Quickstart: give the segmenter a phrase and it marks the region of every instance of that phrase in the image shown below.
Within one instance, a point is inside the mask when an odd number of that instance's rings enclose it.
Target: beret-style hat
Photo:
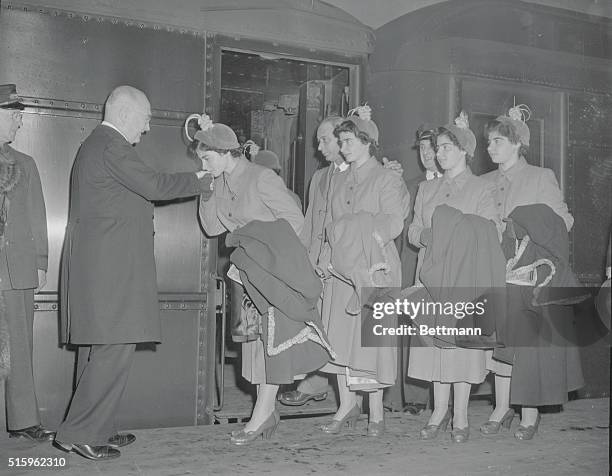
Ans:
[[[476,146],[476,139],[474,134],[469,128],[469,123],[467,114],[463,111],[461,111],[460,115],[455,119],[454,124],[448,124],[442,127],[452,133],[456,138],[459,143],[461,148],[471,156],[473,156]]]
[[[351,110],[346,120],[352,122],[360,132],[365,132],[373,141],[378,142],[379,136],[379,131],[377,126],[373,120],[371,120],[371,108],[367,105],[359,106]]]
[[[261,150],[251,158],[252,162],[263,166],[273,170],[280,170],[281,168],[279,159],[277,154],[272,151],[266,150]]]
[[[240,147],[237,137],[233,130],[227,125],[220,123],[213,123],[209,116],[205,114],[191,114],[187,119],[184,127],[186,136],[190,141],[197,140],[212,148],[226,150],[235,149]],[[189,134],[188,127],[189,122],[197,119],[200,128],[192,138]]]
[[[511,126],[515,131],[521,143],[526,146],[529,146],[530,138],[530,130],[526,123],[529,119],[531,115],[529,107],[523,104],[516,105],[510,108],[507,115],[500,115],[495,119],[499,122]]]

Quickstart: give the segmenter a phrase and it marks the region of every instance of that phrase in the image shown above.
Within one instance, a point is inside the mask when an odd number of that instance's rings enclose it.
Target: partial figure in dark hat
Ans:
[[[48,258],[47,226],[45,205],[39,173],[33,158],[15,150],[10,146],[22,124],[22,105],[14,84],[0,85],[0,301],[0,318],[6,321],[9,338],[9,349],[10,371],[6,380],[6,405],[7,425],[10,436],[41,442],[52,438],[54,433],[42,427],[34,384],[32,358],[33,348],[34,294],[45,286]]]
[[[153,201],[193,196],[210,191],[210,183],[203,172],[160,173],[141,159],[133,146],[139,142],[142,134],[149,131],[151,106],[144,92],[130,86],[119,86],[112,91],[105,104],[104,121],[96,127],[79,149],[72,169],[69,217],[62,259],[61,284],[61,341],[78,346],[78,381],[65,419],[58,429],[55,443],[63,449],[75,452],[86,458],[96,460],[120,457],[119,447],[132,443],[136,437],[131,434],[118,434],[115,419],[127,381],[137,342],[161,342],[161,334],[154,250]]]
[[[256,154],[251,157],[251,161],[254,163],[270,169],[274,171],[278,175],[282,178],[282,172],[280,162],[278,156],[275,152],[267,150],[258,150]],[[292,191],[288,189],[288,191],[293,198],[296,202],[299,208],[302,209],[302,204],[299,196]]]
[[[395,242],[400,254],[402,270],[402,289],[414,285],[419,250],[408,241],[407,232],[413,217],[415,200],[419,186],[422,182],[441,177],[442,173],[436,160],[435,141],[435,130],[431,126],[421,125],[417,131],[415,147],[417,148],[420,162],[424,170],[416,177],[405,182],[410,196],[410,212],[405,221],[404,230]],[[398,379],[395,385],[386,391],[384,399],[385,407],[394,410],[404,410],[416,415],[425,409],[429,396],[429,384],[406,376],[408,365],[410,336],[401,336],[402,344],[399,348],[398,357]]]

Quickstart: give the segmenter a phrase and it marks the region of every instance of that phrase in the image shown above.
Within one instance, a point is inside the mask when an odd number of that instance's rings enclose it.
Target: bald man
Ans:
[[[197,195],[211,188],[202,171],[170,174],[158,172],[140,158],[133,147],[150,128],[151,106],[144,93],[130,86],[120,86],[111,93],[106,102],[104,120],[83,143],[74,162],[71,180],[69,217],[62,259],[61,288],[61,341],[78,346],[77,384],[65,419],[58,429],[55,445],[94,461],[120,457],[119,448],[135,441],[135,435],[117,433],[115,418],[133,359],[136,342],[160,342],[160,324],[153,242],[153,200],[166,200]]]

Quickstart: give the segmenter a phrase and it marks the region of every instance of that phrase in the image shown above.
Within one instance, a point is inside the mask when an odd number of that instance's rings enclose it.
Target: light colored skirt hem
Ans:
[[[264,346],[260,337],[256,340],[242,343],[242,377],[250,383],[254,385],[267,384],[265,365]],[[303,380],[306,376],[306,374],[301,374],[293,377],[293,380]]]
[[[411,347],[407,376],[413,378],[429,382],[452,383],[464,382],[471,384],[479,384],[483,382],[487,374],[485,367],[485,356],[484,351],[475,349],[451,348],[441,348],[434,346],[430,347]]]
[[[485,350],[485,369],[493,373],[497,376],[505,377],[509,378],[512,376],[512,372],[513,366],[507,363],[494,359],[492,350]]]

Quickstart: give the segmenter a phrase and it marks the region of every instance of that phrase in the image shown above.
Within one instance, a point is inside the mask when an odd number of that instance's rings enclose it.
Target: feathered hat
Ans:
[[[458,117],[454,119],[454,124],[449,124],[442,127],[450,132],[455,136],[461,147],[464,150],[471,156],[473,156],[476,146],[476,140],[475,136],[469,127],[469,123],[467,114],[465,111],[461,111]]]
[[[530,137],[530,133],[529,128],[526,123],[531,116],[530,108],[524,104],[515,105],[511,108],[510,108],[507,115],[501,115],[496,118],[497,121],[503,124],[510,125],[515,131],[519,138],[521,144],[529,147]]]
[[[197,140],[212,148],[217,149],[226,150],[235,149],[240,147],[237,137],[233,130],[227,125],[220,123],[214,123],[207,114],[191,114],[185,121],[184,129],[187,138],[191,141]],[[197,120],[199,128],[192,138],[189,134],[188,125],[192,120]]]
[[[379,135],[379,131],[377,126],[371,118],[371,108],[366,104],[350,110],[346,119],[348,121],[354,123],[358,130],[365,133],[374,141],[378,144]]]

